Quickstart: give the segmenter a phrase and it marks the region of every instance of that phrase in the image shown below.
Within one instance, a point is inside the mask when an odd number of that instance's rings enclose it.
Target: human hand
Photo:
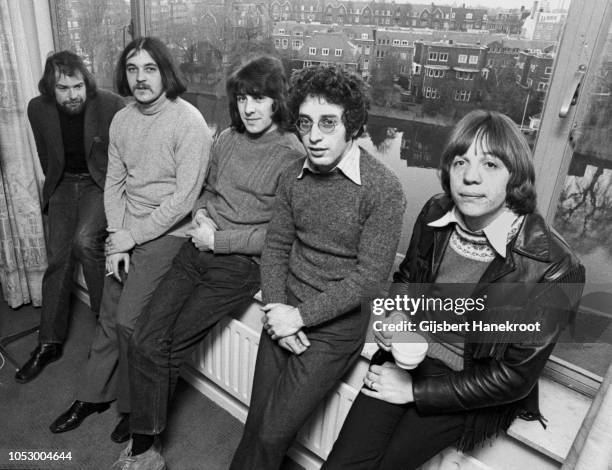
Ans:
[[[218,225],[214,221],[212,218],[210,218],[206,209],[198,209],[194,215],[192,221],[192,227],[196,228],[197,227],[203,224],[210,224],[215,231],[219,229]]]
[[[185,234],[190,237],[192,242],[198,250],[203,251],[214,251],[214,236],[216,229],[214,223],[211,219],[212,224],[207,222],[202,223],[196,227],[189,229]]]
[[[271,337],[274,340],[295,334],[299,330],[305,326],[298,309],[289,305],[278,303],[271,303],[261,307],[265,314],[261,319],[264,324],[264,328]]]
[[[374,337],[376,342],[380,349],[382,349],[386,351],[390,351],[393,337],[393,331],[386,331],[384,327],[380,329],[383,331],[374,330]],[[406,319],[405,315],[399,311],[395,311],[390,313],[382,322],[383,325],[394,324],[402,321]]]
[[[400,368],[394,363],[387,362],[382,365],[371,365],[364,379],[365,387],[360,390],[365,395],[391,403],[396,404],[405,404],[414,402],[412,375],[407,371]]]
[[[105,255],[111,255],[117,253],[122,253],[127,252],[133,248],[136,244],[129,230],[125,229],[118,229],[106,228],[109,234],[105,242]]]
[[[300,329],[296,334],[284,337],[279,339],[278,342],[279,346],[297,355],[300,355],[310,347],[310,343],[305,333]]]
[[[120,264],[123,263],[124,270],[127,275],[129,269],[129,265],[130,255],[127,253],[117,253],[106,256],[106,275],[109,276],[111,275],[116,278],[118,282],[122,282],[120,274]]]

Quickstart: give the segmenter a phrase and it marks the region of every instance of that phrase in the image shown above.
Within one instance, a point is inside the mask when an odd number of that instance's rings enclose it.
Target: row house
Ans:
[[[516,35],[520,34],[524,18],[527,13],[523,6],[519,12],[499,12],[494,15],[488,15],[487,22],[487,28],[492,32],[508,35]]]
[[[358,72],[360,56],[357,46],[350,42],[345,34],[341,32],[335,32],[331,33],[315,33],[310,37],[304,38],[304,45],[300,51],[297,51],[296,58],[301,64],[302,68],[313,65],[325,65],[332,64],[353,72]]]
[[[423,34],[419,31],[405,31],[397,30],[377,29],[375,32],[375,59],[379,64],[386,57],[390,55],[394,56],[397,60],[397,74],[410,74],[414,52],[414,45],[415,41],[423,41]]]
[[[536,40],[540,40],[557,41],[559,38],[567,17],[567,13],[557,13],[545,12],[541,11],[532,11],[531,15],[525,19],[521,29],[521,38]]]
[[[483,80],[488,77],[488,71],[486,67],[487,47],[482,45],[466,44],[458,44],[451,42],[426,42],[416,41],[414,45],[414,53],[411,88],[412,94],[420,98],[429,99],[446,99],[458,102],[469,102],[474,100]]]
[[[374,64],[375,46],[375,31],[371,26],[351,25],[342,25],[339,29],[346,35],[350,42],[357,47],[359,54],[359,68],[364,78],[369,77]]]
[[[501,38],[492,41],[487,44],[489,48],[487,60],[487,67],[498,71],[504,68],[509,68],[514,69],[518,60],[520,52],[525,52],[543,53],[552,52],[556,43],[549,41],[536,41],[521,39],[515,39]]]
[[[272,33],[272,38],[276,49],[280,51],[299,51],[303,47],[305,38],[311,36],[317,32],[327,32],[329,26],[304,23],[300,23],[292,21],[283,21],[275,23]]]
[[[329,24],[357,24],[389,27],[432,28],[432,29],[466,31],[487,29],[487,13],[486,9],[460,7],[438,6],[433,3],[429,4],[397,4],[393,2],[375,1],[331,0],[272,0],[269,4],[270,17],[275,21],[285,21],[289,20],[311,22],[319,22]]]
[[[516,72],[516,83],[528,90],[545,93],[548,89],[553,69],[554,53],[548,53],[520,52],[515,68]]]

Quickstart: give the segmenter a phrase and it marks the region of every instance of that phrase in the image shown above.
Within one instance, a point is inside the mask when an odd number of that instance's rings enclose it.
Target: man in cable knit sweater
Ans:
[[[127,345],[137,319],[183,243],[189,226],[188,214],[202,188],[212,137],[210,130],[199,111],[178,96],[186,89],[167,49],[157,38],[146,37],[133,40],[120,55],[116,72],[117,89],[123,96],[132,95],[135,100],[114,116],[110,129],[109,160],[104,193],[104,202],[109,234],[105,247],[107,272],[99,318],[85,371],[81,376],[76,402],[51,425],[52,433],[64,432],[78,427],[89,414],[106,410],[112,400],[117,400],[117,410],[124,415],[110,437],[119,443],[129,438],[127,414],[130,410],[127,365]]]
[[[263,56],[250,61],[231,74],[227,81],[227,92],[232,126],[220,134],[213,146],[204,192],[194,206],[191,240],[185,242],[138,322],[130,342],[129,357],[129,371],[132,411],[130,418],[132,441],[121,455],[117,465],[126,469],[163,469],[164,459],[155,443],[156,437],[166,428],[168,408],[178,378],[180,365],[189,352],[223,316],[243,309],[260,287],[259,260],[272,210],[280,174],[291,164],[303,156],[303,149],[295,135],[286,131],[290,124],[286,98],[287,85],[282,64],[279,59]]]
[[[368,103],[364,84],[359,77],[334,67],[320,66],[301,70],[293,77],[290,106],[297,120],[296,126],[308,157],[295,163],[281,176],[274,215],[268,230],[261,266],[264,307],[264,331],[261,335],[249,412],[243,437],[231,465],[232,470],[262,469],[271,470],[279,468],[287,450],[304,422],[359,356],[365,337],[369,315],[360,311],[361,297],[387,279],[394,259],[401,230],[405,201],[399,180],[381,163],[356,145],[356,140],[364,131]]]

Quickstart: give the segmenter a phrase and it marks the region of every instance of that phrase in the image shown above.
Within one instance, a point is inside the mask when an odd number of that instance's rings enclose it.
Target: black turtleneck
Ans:
[[[84,119],[85,111],[75,115],[67,113],[58,107],[62,140],[64,149],[65,163],[65,167],[64,171],[71,173],[89,173],[85,157],[84,132]]]

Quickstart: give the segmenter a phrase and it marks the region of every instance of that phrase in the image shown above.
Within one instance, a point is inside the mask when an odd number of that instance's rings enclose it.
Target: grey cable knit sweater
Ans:
[[[303,165],[303,159],[291,165],[281,178],[273,219],[270,223],[262,257],[262,289],[264,302],[288,303],[288,292],[297,298],[299,311],[306,326],[313,326],[333,319],[358,307],[362,295],[386,280],[392,267],[401,231],[405,201],[400,182],[390,170],[361,148],[360,169],[362,185],[358,185],[337,171],[325,174],[315,174],[306,170],[303,178],[297,179]]]

